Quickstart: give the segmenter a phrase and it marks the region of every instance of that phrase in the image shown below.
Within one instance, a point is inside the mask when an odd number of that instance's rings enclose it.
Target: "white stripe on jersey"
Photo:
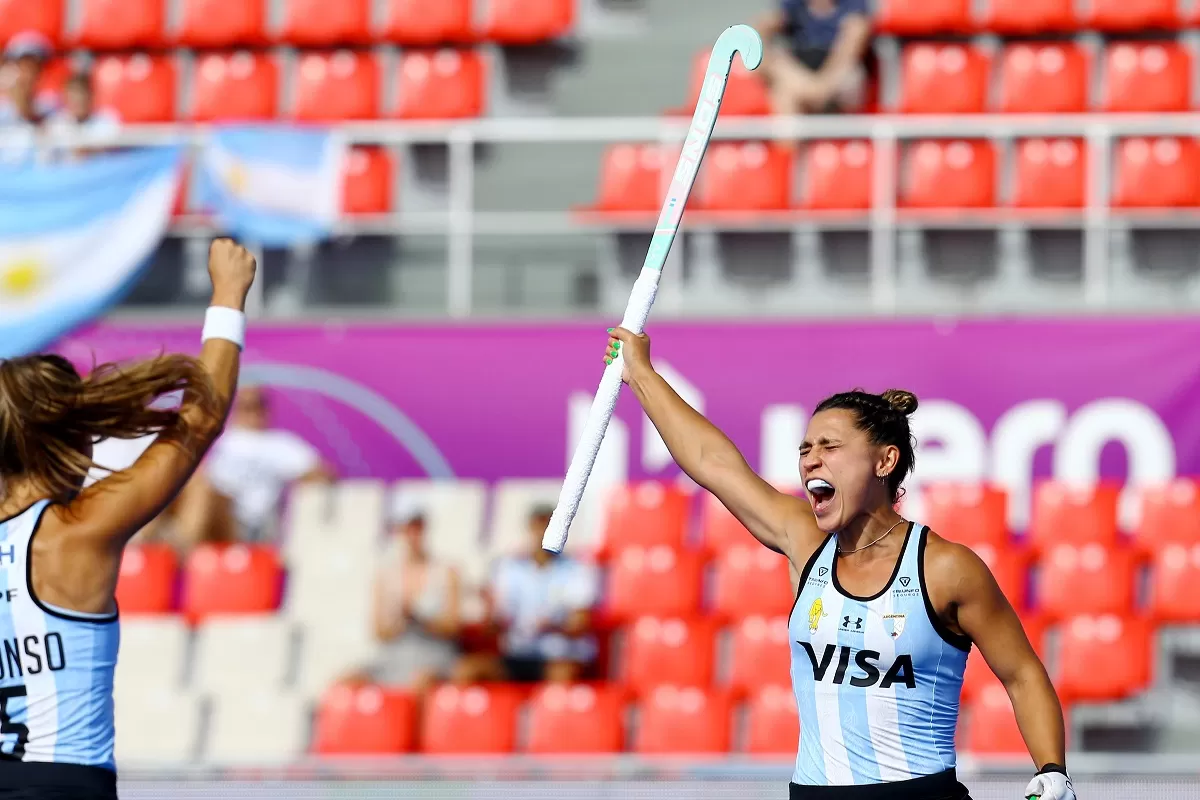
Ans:
[[[866,694],[866,702],[869,731],[881,780],[885,782],[909,779],[912,775],[902,744],[898,715],[896,690],[894,686],[887,690],[880,690]],[[895,658],[895,645],[890,633],[883,629],[883,616],[868,614],[868,636],[880,653],[880,664],[891,664]],[[883,614],[892,614],[894,610],[893,595],[888,591],[876,602],[883,602]]]

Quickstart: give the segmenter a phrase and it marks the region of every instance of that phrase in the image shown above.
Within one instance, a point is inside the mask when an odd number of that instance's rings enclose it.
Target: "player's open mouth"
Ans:
[[[832,503],[836,490],[831,484],[824,480],[819,478],[814,478],[806,482],[805,486],[808,493],[812,500],[813,504],[814,513],[820,514],[829,509]]]

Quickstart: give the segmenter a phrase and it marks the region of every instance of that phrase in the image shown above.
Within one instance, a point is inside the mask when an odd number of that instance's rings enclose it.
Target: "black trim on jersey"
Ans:
[[[834,534],[828,534],[807,561],[800,575],[792,607],[787,618],[790,620],[802,593],[804,586],[813,567]]]
[[[843,589],[837,577],[837,568],[838,558],[835,552],[832,568],[832,582],[837,591],[846,598],[861,602],[869,602],[877,599],[882,596],[890,589],[897,578],[903,562],[914,526],[914,522],[909,522],[903,545],[891,575],[885,585],[876,593],[867,597],[856,596]]]
[[[920,536],[918,555],[918,576],[923,600],[927,615],[934,629],[946,643],[964,652],[970,652],[972,641],[968,636],[951,631],[944,623],[938,614],[931,601],[927,587],[924,556],[930,530],[925,526]]]
[[[22,510],[15,513],[14,514],[0,520],[0,524],[4,524],[16,519],[23,515],[32,509],[38,503],[43,501],[39,500],[33,503]]]
[[[29,597],[38,608],[45,613],[57,618],[73,622],[100,625],[106,625],[116,622],[119,617],[119,609],[110,615],[81,616],[54,609],[47,606],[37,597],[34,587],[32,572],[32,550],[34,538],[39,530],[46,513],[56,503],[49,503],[42,510],[34,524],[28,540],[26,558],[26,581]]]
[[[789,783],[789,800],[970,800],[967,788],[958,781],[955,768],[941,772],[901,781],[854,785],[828,786],[811,786]]]

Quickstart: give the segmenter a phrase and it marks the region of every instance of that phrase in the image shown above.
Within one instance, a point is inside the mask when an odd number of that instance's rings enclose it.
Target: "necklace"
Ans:
[[[858,552],[876,544],[888,536],[897,526],[906,521],[902,518],[892,526],[883,534],[869,543],[850,550],[845,550],[838,546],[836,551],[840,555],[846,555]]]

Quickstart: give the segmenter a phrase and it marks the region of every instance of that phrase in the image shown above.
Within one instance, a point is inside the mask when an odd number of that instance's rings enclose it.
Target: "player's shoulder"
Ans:
[[[928,528],[925,535],[924,566],[927,581],[950,582],[957,583],[963,580],[977,580],[987,575],[989,571],[982,559],[970,548],[960,543],[950,541]]]

